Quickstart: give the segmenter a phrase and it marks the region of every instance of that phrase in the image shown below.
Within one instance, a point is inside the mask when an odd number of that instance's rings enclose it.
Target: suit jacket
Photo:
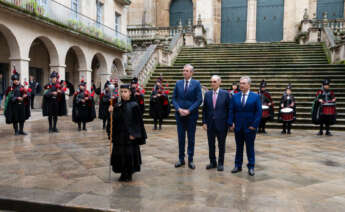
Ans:
[[[213,106],[213,90],[208,91],[205,95],[204,97],[203,110],[203,124],[207,124],[207,125],[209,129],[215,127],[216,130],[220,132],[224,131],[226,132],[228,128],[227,122],[229,117],[229,113],[230,97],[228,92],[224,90],[220,89],[219,90],[215,108]]]
[[[201,104],[202,103],[202,99],[201,86],[199,81],[197,80],[191,79],[189,83],[187,92],[185,94],[184,87],[184,80],[181,80],[177,81],[174,90],[172,98],[172,103],[176,111],[175,115],[179,116],[178,109],[180,108],[185,109],[189,109],[190,113],[189,117],[197,119],[198,117],[198,108]]]
[[[234,122],[235,124],[235,131],[237,132],[243,130],[246,132],[250,132],[251,131],[248,127],[253,127],[257,129],[260,123],[260,122],[262,115],[262,107],[260,97],[257,93],[250,92],[245,105],[243,108],[241,102],[242,92],[235,94],[231,100],[229,110],[229,117],[228,122],[229,126],[232,126]]]

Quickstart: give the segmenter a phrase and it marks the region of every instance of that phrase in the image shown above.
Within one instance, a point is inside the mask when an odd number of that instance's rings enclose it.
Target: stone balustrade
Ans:
[[[329,57],[329,63],[344,63],[345,59],[345,19],[340,19],[328,20],[327,13],[324,13],[323,19],[316,19],[315,15],[314,13],[314,18],[310,19],[308,13],[307,9],[305,9],[305,13],[302,22],[301,20],[300,31],[296,37],[296,41],[300,44],[310,44],[314,43],[323,42],[328,52],[327,53]]]

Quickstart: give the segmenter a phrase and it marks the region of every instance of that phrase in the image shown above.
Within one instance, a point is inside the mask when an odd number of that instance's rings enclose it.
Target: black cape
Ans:
[[[139,105],[134,101],[129,101],[127,102],[121,102],[115,105],[113,114],[112,133],[113,151],[112,149],[111,162],[112,168],[115,173],[121,173],[125,172],[129,173],[140,172],[140,166],[142,162],[141,158],[141,154],[139,145],[145,144],[147,136]],[[129,139],[129,134],[135,137],[134,141]]]
[[[84,103],[80,101],[85,98],[84,92],[78,92],[74,94],[73,100],[72,117],[72,121],[76,123],[81,122],[90,122],[94,120],[96,116],[95,107],[95,105],[93,97],[88,93],[89,100]]]
[[[49,84],[43,87],[46,89],[45,92],[43,96],[42,107],[42,112],[43,116],[63,116],[67,115],[67,106],[64,92],[62,92],[56,96],[52,95],[52,91],[53,92],[57,90],[54,84]]]
[[[160,119],[167,118],[170,112],[170,105],[168,96],[165,94],[161,94],[161,96],[159,97],[155,95],[157,95],[157,91],[152,91],[152,93],[150,97],[150,116],[154,119]]]
[[[20,122],[24,122],[31,116],[30,105],[30,101],[29,96],[22,101],[18,101],[17,98],[23,96],[23,92],[20,90],[25,88],[21,85],[12,87],[9,87],[6,92],[7,93],[5,103],[5,107],[4,114],[6,119],[6,123],[8,124]]]

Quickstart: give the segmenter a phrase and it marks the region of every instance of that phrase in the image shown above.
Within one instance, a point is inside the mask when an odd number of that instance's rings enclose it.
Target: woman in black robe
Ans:
[[[110,106],[110,111],[113,111],[112,129],[111,136],[112,141],[113,145],[111,157],[111,161],[112,169],[115,173],[122,173],[118,181],[131,181],[133,173],[140,171],[140,167],[142,162],[141,158],[141,154],[139,145],[142,145],[146,143],[146,139],[147,137],[141,113],[140,108],[137,102],[133,98],[130,85],[121,85],[121,101],[117,103],[114,107]]]
[[[49,128],[49,133],[58,132],[57,126],[58,116],[63,116],[67,115],[67,108],[65,94],[65,90],[62,85],[59,81],[59,76],[57,72],[53,71],[50,76],[50,81],[48,84],[44,86],[45,91],[43,96],[42,109],[43,116],[48,116]]]
[[[291,134],[291,130],[292,124],[296,119],[296,104],[294,96],[292,94],[292,88],[290,84],[289,84],[285,92],[282,97],[280,102],[280,106],[278,116],[278,120],[282,122],[283,122],[283,129],[281,133],[282,134]],[[293,119],[290,121],[284,121],[282,118],[281,110],[284,108],[291,108],[293,111]]]
[[[86,83],[82,80],[79,86],[79,90],[75,92],[73,99],[72,120],[74,122],[78,124],[78,130],[81,131],[81,125],[83,125],[83,130],[86,131],[86,123],[89,122],[93,121],[96,116],[95,107],[94,103],[93,96],[87,89],[86,91]]]
[[[20,75],[15,70],[11,77],[12,85],[8,87],[5,93],[6,96],[4,113],[6,120],[6,124],[13,124],[14,132],[15,130],[15,135],[28,135],[24,130],[24,122],[31,116],[30,107],[30,101],[29,96],[30,91],[22,85],[20,83]],[[17,128],[19,123],[19,129]]]
[[[150,115],[154,120],[154,125],[153,130],[157,130],[157,129],[157,124],[159,124],[159,128],[158,129],[161,130],[162,128],[163,119],[169,116],[170,110],[169,97],[168,99],[169,90],[166,90],[162,85],[162,80],[163,79],[159,78],[156,83],[156,84],[153,89],[150,98]]]

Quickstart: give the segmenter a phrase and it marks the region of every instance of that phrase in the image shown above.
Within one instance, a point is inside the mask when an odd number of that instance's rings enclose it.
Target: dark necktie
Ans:
[[[244,94],[242,95],[242,99],[241,104],[243,108],[245,105],[245,100],[246,94]]]
[[[185,85],[184,92],[186,95],[188,88],[188,82],[190,81],[187,80]]]

